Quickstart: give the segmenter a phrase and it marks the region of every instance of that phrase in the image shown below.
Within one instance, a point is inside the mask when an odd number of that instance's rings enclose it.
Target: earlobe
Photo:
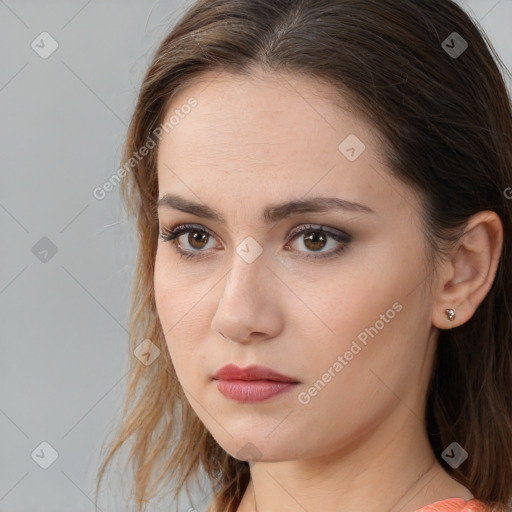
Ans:
[[[450,329],[457,326],[461,325],[466,322],[469,318],[466,313],[462,308],[452,307],[447,307],[443,309],[443,307],[438,305],[437,309],[434,310],[432,314],[432,324],[441,329]]]
[[[432,322],[436,327],[443,329],[449,329],[463,324],[470,319],[489,291],[493,283],[501,254],[503,241],[503,229],[500,217],[493,211],[481,211],[471,217],[462,236],[457,245],[442,265],[440,274],[445,277],[438,282],[437,295],[433,303]]]

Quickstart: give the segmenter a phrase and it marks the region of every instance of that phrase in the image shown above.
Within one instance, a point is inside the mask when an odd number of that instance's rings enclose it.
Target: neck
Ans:
[[[447,474],[437,461],[431,448],[426,430],[418,427],[418,417],[402,406],[394,420],[367,432],[337,452],[311,458],[275,462],[259,461],[250,463],[251,478],[237,512],[300,512],[318,510],[325,512],[351,512],[358,509],[367,512],[410,512],[434,502],[453,497],[472,498],[471,493]]]

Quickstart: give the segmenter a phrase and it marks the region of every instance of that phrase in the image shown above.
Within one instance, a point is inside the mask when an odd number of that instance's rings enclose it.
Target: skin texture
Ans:
[[[494,212],[481,212],[471,219],[461,244],[433,275],[427,264],[425,239],[421,229],[421,205],[411,189],[391,176],[383,163],[376,131],[361,118],[332,105],[333,90],[311,78],[255,71],[249,78],[211,71],[173,97],[166,119],[192,96],[199,104],[163,137],[158,148],[159,198],[170,192],[219,210],[226,219],[226,224],[169,208],[159,207],[159,228],[170,228],[187,223],[212,234],[194,245],[193,232],[179,236],[179,246],[199,256],[195,259],[181,258],[172,242],[159,239],[154,278],[157,309],[175,370],[192,408],[219,444],[234,457],[250,446],[257,455],[250,463],[251,480],[238,512],[301,511],[411,511],[436,501],[452,497],[472,498],[470,491],[451,478],[436,461],[428,440],[423,410],[439,330],[454,327],[468,320],[490,289],[501,251],[502,226]],[[259,403],[240,403],[222,396],[212,378],[213,374],[228,362],[242,367],[258,363],[301,381],[296,389]],[[299,214],[269,226],[260,220],[262,210],[271,204],[317,196],[333,196],[364,204],[376,212],[331,211]],[[397,302],[401,307],[350,361],[307,403],[299,402],[298,393],[307,391],[348,350],[361,332],[372,326]],[[315,254],[331,252],[341,245],[330,237],[316,245],[306,240],[308,233],[290,237],[293,228],[309,225],[350,234],[353,240],[336,256],[315,260]],[[349,134],[355,134],[367,148],[352,162],[337,147]],[[264,251],[249,264],[235,250],[250,235]],[[450,323],[443,310],[454,307],[456,320]]]

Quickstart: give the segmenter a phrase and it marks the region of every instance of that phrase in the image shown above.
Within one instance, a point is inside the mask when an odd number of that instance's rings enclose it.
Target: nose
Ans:
[[[281,296],[279,285],[283,286],[267,265],[263,254],[249,264],[235,252],[233,258],[233,264],[226,277],[217,308],[211,323],[211,328],[222,336],[235,342],[246,343],[256,340],[263,340],[272,338],[278,335],[283,326],[282,307],[279,301]]]

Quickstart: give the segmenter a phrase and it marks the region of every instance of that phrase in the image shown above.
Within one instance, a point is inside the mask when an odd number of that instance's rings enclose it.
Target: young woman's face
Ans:
[[[423,419],[424,397],[430,374],[436,333],[431,320],[433,301],[429,294],[425,239],[421,232],[421,205],[408,187],[394,179],[383,166],[376,135],[362,119],[336,109],[328,99],[333,91],[309,78],[286,75],[251,78],[208,72],[201,80],[178,93],[164,119],[174,117],[158,148],[159,224],[161,232],[192,224],[173,241],[158,240],[154,280],[157,310],[175,370],[192,408],[220,445],[238,459],[287,460],[326,455],[345,449],[383,424],[402,424],[405,416],[414,414]],[[226,364],[265,366],[298,382],[287,386],[260,383],[230,385],[212,378]],[[268,388],[282,392],[263,399]],[[221,390],[237,390],[239,395],[226,396]],[[194,202],[201,211],[186,211]],[[293,203],[307,201],[305,208]],[[181,198],[182,207],[171,196]],[[206,216],[215,211],[219,217]]]

